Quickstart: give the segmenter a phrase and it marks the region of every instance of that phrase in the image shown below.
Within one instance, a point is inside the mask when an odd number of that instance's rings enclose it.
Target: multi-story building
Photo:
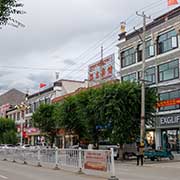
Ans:
[[[146,128],[146,136],[149,142],[149,143],[153,143],[154,140],[156,144],[156,148],[163,148],[168,141],[170,144],[172,149],[179,152],[180,148],[179,144],[180,140],[180,69],[180,6],[170,11],[155,19],[146,26],[145,59],[145,78],[146,86],[152,87],[156,87],[157,89],[159,100],[155,121],[154,127],[151,127],[151,129]],[[142,62],[142,43],[141,38],[143,29],[141,28],[136,31],[132,32],[128,34],[125,32],[120,34],[120,41],[118,45],[119,49],[120,73],[121,81],[136,81],[141,80]]]
[[[8,91],[0,96],[0,117],[7,117],[7,111],[12,108],[14,108],[14,106],[24,101],[25,97],[25,94],[22,92],[16,89],[12,89]],[[15,114],[15,116],[18,116],[16,114]],[[14,117],[14,118],[15,119],[16,117]]]
[[[57,97],[60,96],[71,93],[78,89],[78,88],[85,87],[87,86],[85,81],[80,81],[61,79],[63,80],[59,80],[53,83],[53,86],[46,88],[38,92],[28,96],[27,99],[27,101],[25,103],[27,106],[26,112],[24,118],[24,120],[26,136],[27,137],[25,142],[30,143],[33,145],[39,143],[42,139],[44,142],[44,137],[43,137],[38,129],[33,127],[32,122],[32,116],[33,114],[39,106],[39,105],[43,103],[48,104],[52,103],[52,100]]]

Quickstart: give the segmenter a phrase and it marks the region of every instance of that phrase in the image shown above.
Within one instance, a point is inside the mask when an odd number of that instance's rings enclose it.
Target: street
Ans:
[[[165,160],[161,162],[146,162],[144,166],[143,167],[139,166],[136,166],[136,165],[135,161],[120,162],[120,161],[116,163],[116,174],[119,179],[120,180],[170,180],[168,179],[175,180],[179,180],[180,174],[180,162],[176,162],[168,161]],[[69,171],[61,170],[54,170],[46,168],[41,168],[28,165],[24,165],[16,163],[1,161],[0,162],[0,180],[6,179],[11,180],[32,180],[36,179],[41,180],[52,180],[50,179],[57,180],[61,179],[64,180],[100,180],[107,179],[107,177],[105,178],[93,176],[87,176],[83,174],[74,173]]]
[[[145,162],[144,166],[136,166],[136,161],[119,162],[116,163],[116,173],[117,177],[121,180],[170,180],[168,179],[175,180],[179,180],[180,178],[180,162],[174,162],[167,160],[163,160],[159,162],[155,161],[154,162],[146,160],[148,161],[146,162]]]
[[[81,174],[71,172],[67,171],[59,170],[54,170],[46,168],[37,167],[15,163],[3,161],[0,161],[0,180],[5,180],[3,179],[12,180],[73,180],[85,180],[83,179],[90,180],[99,180],[104,178],[99,178],[92,176],[88,176]]]

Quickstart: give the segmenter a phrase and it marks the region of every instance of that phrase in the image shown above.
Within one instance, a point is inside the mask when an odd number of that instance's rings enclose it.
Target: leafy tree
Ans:
[[[51,104],[41,104],[32,117],[33,121],[33,125],[41,130],[42,133],[46,133],[46,134],[50,140],[51,146],[53,145],[55,138],[57,134],[58,127],[58,123],[56,119],[54,117],[55,109],[55,105]]]
[[[17,138],[16,131],[15,122],[13,120],[5,118],[0,118],[0,144],[16,144],[17,142]]]
[[[64,127],[77,133],[82,135],[80,137],[87,137],[91,141],[97,145],[100,139],[105,139],[109,138],[111,142],[122,144],[133,141],[139,136],[140,130],[140,124],[141,102],[141,86],[135,83],[125,82],[124,83],[106,84],[101,88],[93,89],[88,90],[76,95],[72,97],[67,98],[61,105],[60,113],[62,122],[64,122]],[[156,102],[156,97],[154,89],[146,88],[146,124],[152,124],[152,120],[151,116],[155,109],[154,106]]]
[[[20,22],[16,20],[13,18],[12,17],[13,14],[22,14],[26,13],[22,10],[21,11],[21,7],[23,7],[23,4],[18,1],[20,0],[0,0],[0,29],[2,25],[8,25],[6,24],[16,27],[22,26],[23,27],[25,26]]]
[[[66,98],[62,104],[60,104],[59,110],[58,107],[56,112],[59,112],[58,117],[59,117],[60,127],[64,128],[67,134],[78,134],[79,136],[79,140],[86,139],[88,135],[87,133],[88,127],[86,120],[86,116],[83,111],[83,109],[85,105],[84,103],[86,99],[83,93],[82,95],[84,98],[81,97],[81,94],[77,95],[79,96],[73,96]]]
[[[101,88],[92,88],[82,92],[74,96],[69,97],[59,104],[51,105],[41,105],[39,109],[34,113],[33,117],[35,126],[40,128],[42,132],[46,132],[53,137],[55,136],[58,128],[64,128],[67,134],[75,134],[79,135],[79,140],[86,139],[90,142],[98,145],[99,141],[108,139],[112,142],[117,143],[121,145],[125,143],[131,142],[136,140],[140,133],[140,124],[141,102],[141,86],[136,83],[125,82],[123,83],[104,84]],[[153,122],[152,114],[155,110],[156,96],[154,89],[146,88],[146,124],[151,125]]]

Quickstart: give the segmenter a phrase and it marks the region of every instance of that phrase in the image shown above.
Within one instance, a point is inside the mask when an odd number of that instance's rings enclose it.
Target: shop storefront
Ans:
[[[171,148],[172,151],[177,151],[175,152],[180,153],[180,117],[180,113],[178,114],[174,114],[164,115],[157,117],[156,130],[156,135],[157,139],[156,144],[160,149]]]

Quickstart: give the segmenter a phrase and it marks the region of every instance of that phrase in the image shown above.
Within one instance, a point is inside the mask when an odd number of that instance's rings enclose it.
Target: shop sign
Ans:
[[[40,132],[41,131],[37,128],[27,128],[26,131],[27,135],[39,134]]]
[[[160,101],[157,103],[157,108],[163,107],[176,105],[180,104],[180,98],[175,98],[177,99],[173,99]]]
[[[87,169],[91,170],[104,171],[106,172],[107,170],[107,153],[105,152],[101,152],[85,151],[85,157],[84,168]]]
[[[93,64],[89,65],[88,70],[89,77],[88,78],[89,82],[95,84],[101,80],[109,80],[113,78],[115,74],[115,59],[114,54],[111,55],[106,57],[101,60],[98,61]]]
[[[173,115],[160,117],[160,124],[161,126],[168,125],[176,125],[180,123],[180,114],[178,115]]]

